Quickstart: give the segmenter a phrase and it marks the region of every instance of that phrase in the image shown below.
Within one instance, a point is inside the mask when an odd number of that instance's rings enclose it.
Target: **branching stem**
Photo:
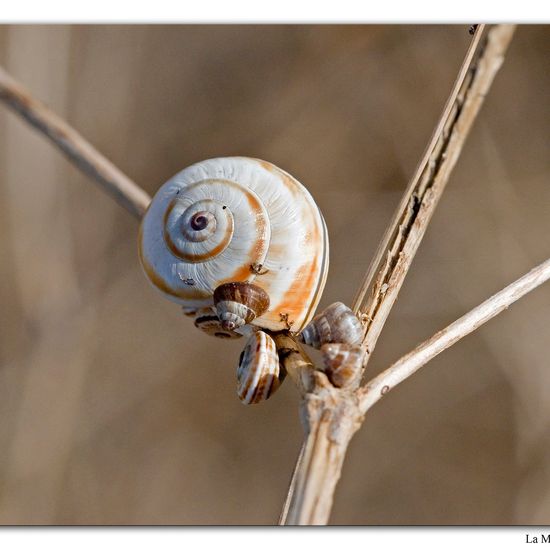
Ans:
[[[397,385],[416,372],[437,355],[506,309],[514,302],[550,279],[550,258],[514,282],[437,333],[400,359],[361,388],[359,394],[361,412],[365,414],[373,405]]]
[[[514,32],[513,25],[498,25],[489,27],[478,25],[452,91],[424,155],[383,238],[354,300],[353,309],[365,325],[362,346],[366,365],[393,306],[471,127],[499,68]],[[291,483],[280,521],[287,524],[322,524],[328,521],[335,488],[340,475],[347,447],[353,435],[363,422],[365,412],[388,390],[420,367],[410,358],[403,363],[396,364],[375,380],[355,391],[347,391],[332,387],[327,388],[325,376],[312,377],[313,385],[302,397],[302,418],[305,423],[305,439]],[[428,345],[428,352],[417,351],[416,358],[426,358],[443,344],[443,340]],[[459,339],[456,327],[448,332]],[[459,321],[460,330],[466,330],[466,326]]]

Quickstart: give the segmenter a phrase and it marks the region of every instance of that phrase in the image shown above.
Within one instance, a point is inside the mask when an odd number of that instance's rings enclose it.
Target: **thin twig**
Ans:
[[[389,314],[440,197],[444,189],[474,120],[497,72],[503,61],[505,52],[514,32],[514,27],[507,25],[486,27],[481,24],[477,29],[445,108],[427,149],[407,189],[354,301],[353,308],[364,323],[365,331],[362,343],[365,366]],[[352,391],[335,388],[328,384],[323,373],[310,374],[313,385],[302,397],[302,419],[305,423],[305,440],[293,475],[281,518],[284,524],[323,524],[328,521],[334,493],[349,442],[364,420],[364,411],[359,400],[363,390]],[[306,373],[301,371],[300,381]]]
[[[365,385],[359,390],[360,407],[363,414],[392,389],[417,371],[437,355],[509,307],[512,303],[550,279],[550,258],[478,306],[419,345]]]
[[[94,180],[122,206],[137,218],[141,219],[151,200],[148,194],[98,151],[76,131],[52,111],[36,99],[20,84],[0,66],[0,100],[35,128],[47,137],[83,172]]]
[[[504,59],[504,55],[514,32],[514,25],[499,25],[487,28],[481,24],[476,30],[471,44],[438,124],[422,159],[408,187],[393,219],[379,247],[376,255],[354,300],[352,308],[364,322],[365,332],[363,343],[367,361],[375,346],[381,331],[394,304],[418,248],[470,130],[494,78]]]

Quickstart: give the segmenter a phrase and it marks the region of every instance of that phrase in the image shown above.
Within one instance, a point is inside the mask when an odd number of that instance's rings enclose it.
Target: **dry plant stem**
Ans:
[[[36,99],[0,66],[0,100],[35,128],[50,139],[79,169],[98,183],[122,206],[136,218],[141,219],[150,202],[150,196],[99,152],[77,132],[58,116]]]
[[[477,29],[452,91],[426,151],[410,183],[353,303],[352,309],[363,320],[365,327],[363,346],[366,351],[365,364],[372,352],[395,301],[425,232],[470,130],[494,78],[504,59],[504,55],[515,30],[513,25],[500,25],[489,27],[481,24]]]
[[[445,108],[427,149],[411,181],[354,301],[353,310],[363,321],[365,330],[362,346],[365,353],[365,366],[389,314],[433,213],[475,118],[501,64],[515,28],[509,25],[498,25],[487,28],[481,24],[477,29]],[[349,441],[363,421],[367,390],[345,391],[332,387],[323,374],[302,365],[298,379],[302,396],[302,415],[306,436],[293,476],[279,523],[304,525],[325,524],[328,520],[335,490]],[[384,385],[378,388],[379,394],[386,390]]]
[[[360,409],[364,414],[380,399],[398,384],[413,374],[437,355],[506,309],[514,302],[546,281],[550,278],[550,259],[533,269],[528,273],[505,288],[415,348],[373,379],[359,391]]]
[[[305,525],[324,524],[328,520],[335,487],[339,477],[349,441],[360,426],[368,410],[394,387],[412,375],[437,355],[506,309],[513,303],[550,279],[550,258],[418,346],[364,386],[356,393],[333,388],[322,373],[314,371],[311,362],[299,354],[303,353],[289,336],[287,342],[279,341],[276,345],[286,347],[282,359],[291,374],[298,379],[304,395],[302,415],[306,430],[306,438],[298,460],[280,522],[292,525]],[[294,345],[293,360],[285,363],[288,352]]]
[[[362,418],[358,401],[353,391],[335,388],[323,372],[316,371],[310,359],[290,335],[278,332],[274,337],[281,361],[302,394],[301,411],[301,418],[306,435],[292,478],[289,491],[278,523],[290,525],[326,525],[331,510],[334,491],[339,478],[347,447],[351,438],[360,425]]]
[[[332,506],[334,491],[340,476],[347,447],[353,435],[360,425],[356,406],[349,396],[342,395],[326,381],[327,386],[324,393],[309,394],[302,405],[302,414],[308,427],[300,458],[300,467],[296,469],[294,488],[284,508],[286,515],[280,518],[286,525],[323,525],[327,523]]]

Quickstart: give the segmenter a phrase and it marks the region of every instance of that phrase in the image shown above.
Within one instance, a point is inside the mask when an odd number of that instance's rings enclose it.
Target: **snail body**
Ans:
[[[313,317],[325,284],[328,268],[328,237],[322,214],[307,190],[289,174],[267,162],[245,157],[226,157],[203,161],[184,169],[163,185],[153,199],[142,221],[139,240],[139,251],[142,267],[149,281],[169,299],[191,310],[214,306],[216,288],[231,283],[248,283],[265,292],[269,299],[268,308],[249,316],[226,319],[225,326],[239,332],[242,326],[248,324],[273,331],[286,330],[299,333]],[[219,314],[228,313],[227,304],[216,308]]]

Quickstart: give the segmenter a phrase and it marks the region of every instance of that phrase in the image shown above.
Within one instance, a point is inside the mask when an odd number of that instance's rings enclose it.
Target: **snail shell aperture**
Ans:
[[[142,266],[149,281],[168,298],[189,310],[214,306],[214,290],[227,283],[250,283],[264,291],[269,299],[269,307],[263,312],[256,312],[254,318],[247,322],[257,327],[275,331],[289,329],[295,333],[300,332],[312,318],[324,288],[328,267],[328,237],[323,217],[309,192],[293,177],[268,162],[244,157],[226,157],[203,161],[184,169],[163,185],[154,197],[143,219],[140,230],[139,250]]]

